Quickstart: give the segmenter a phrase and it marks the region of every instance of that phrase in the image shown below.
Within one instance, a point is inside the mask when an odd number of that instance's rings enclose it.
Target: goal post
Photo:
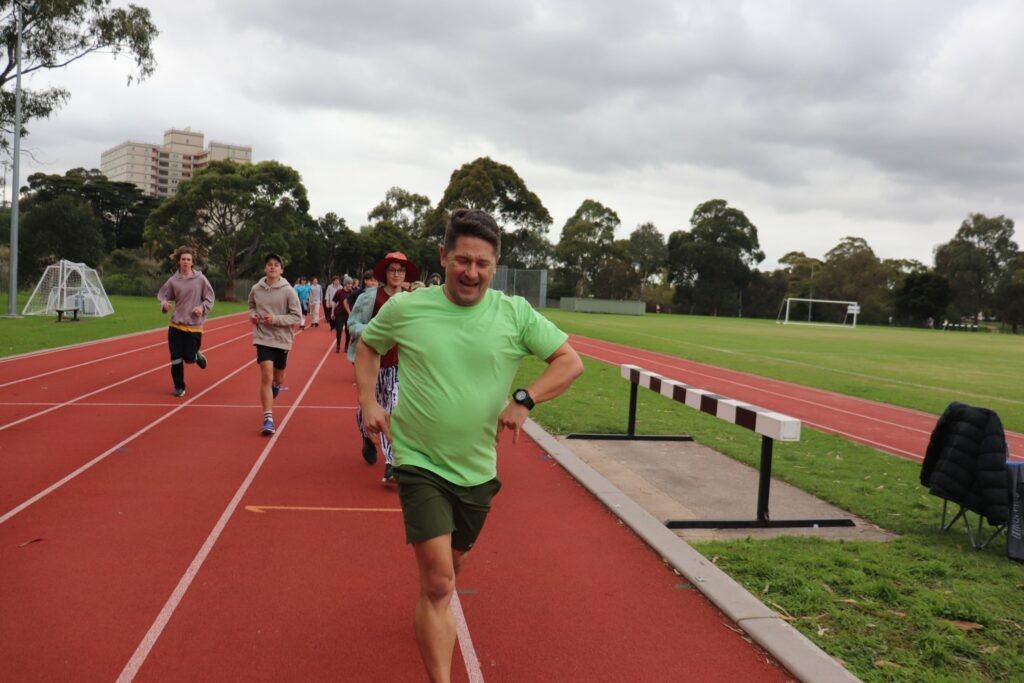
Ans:
[[[845,301],[790,297],[786,297],[782,303],[777,319],[777,323],[784,324],[798,324],[824,326],[838,326],[856,328],[857,318],[861,311],[859,303],[855,301]]]
[[[112,314],[114,310],[96,270],[83,263],[62,260],[47,267],[22,311],[22,315],[53,315],[59,310],[78,309],[79,315],[100,317]]]

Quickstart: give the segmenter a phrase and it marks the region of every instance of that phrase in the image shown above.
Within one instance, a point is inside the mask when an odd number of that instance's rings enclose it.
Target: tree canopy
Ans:
[[[306,190],[297,171],[276,161],[266,161],[253,165],[219,160],[199,171],[192,178],[179,184],[177,192],[154,211],[147,222],[146,236],[168,254],[180,243],[193,246],[213,264],[227,280],[225,298],[234,298],[234,281],[241,273],[258,265],[262,252],[273,250],[287,257],[300,246],[297,241],[307,220],[309,207]]]
[[[562,229],[561,238],[553,253],[561,265],[561,274],[564,286],[576,296],[584,296],[593,292],[598,273],[605,261],[611,257],[615,231],[620,224],[620,219],[614,211],[594,200],[586,199],[566,222]]]
[[[23,2],[22,59],[22,127],[33,119],[48,117],[70,99],[70,91],[57,87],[29,88],[24,76],[35,72],[63,68],[95,52],[130,55],[136,68],[128,79],[144,79],[153,73],[156,64],[152,46],[158,32],[148,9],[132,5],[122,8],[111,7],[110,0],[45,0],[34,2]],[[12,80],[16,77],[16,26],[13,0],[0,0],[0,125],[8,134],[13,131],[15,96]],[[0,148],[8,149],[8,136],[0,136]]]
[[[553,220],[537,195],[530,191],[522,179],[511,166],[499,163],[487,157],[482,157],[464,165],[452,173],[449,183],[442,198],[427,220],[425,233],[438,244],[442,241],[447,219],[453,209],[462,207],[481,209],[491,214],[502,229],[501,263],[513,268],[533,268],[546,266],[551,249],[545,234]]]

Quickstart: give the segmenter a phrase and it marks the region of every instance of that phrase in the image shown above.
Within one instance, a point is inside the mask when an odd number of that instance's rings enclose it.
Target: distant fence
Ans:
[[[544,269],[533,270],[525,269],[511,269],[505,266],[498,266],[489,288],[501,291],[508,295],[516,295],[524,297],[536,308],[547,308],[547,291],[548,271]]]
[[[559,302],[559,308],[565,311],[599,313],[641,316],[645,314],[646,304],[642,301],[622,301],[598,299],[562,297]]]

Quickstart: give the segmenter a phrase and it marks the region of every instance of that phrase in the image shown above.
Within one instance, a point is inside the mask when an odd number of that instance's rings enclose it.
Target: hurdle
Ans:
[[[630,432],[635,431],[636,404],[637,387],[642,386],[675,401],[761,435],[761,446],[756,515],[754,520],[704,520],[669,520],[664,523],[669,529],[723,528],[853,527],[854,521],[848,518],[816,519],[770,519],[769,507],[771,475],[774,441],[796,442],[800,439],[801,421],[795,418],[760,407],[738,401],[667,378],[634,365],[624,364],[620,366],[621,376],[631,383]],[[570,438],[594,438],[584,435],[570,435]]]

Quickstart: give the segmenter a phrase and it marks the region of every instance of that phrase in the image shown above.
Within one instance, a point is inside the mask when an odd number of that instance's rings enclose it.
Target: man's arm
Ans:
[[[358,393],[358,401],[362,412],[363,426],[369,434],[377,434],[382,433],[390,439],[389,423],[390,415],[376,402],[375,389],[380,367],[381,356],[372,347],[365,343],[358,343],[354,367]]]
[[[169,278],[162,286],[158,292],[157,297],[161,305],[161,310],[165,313],[169,310],[171,303],[175,298],[172,282],[172,278]]]
[[[527,389],[535,404],[554,399],[564,393],[583,372],[583,364],[577,353],[566,341],[550,356],[544,361],[548,364],[544,371]],[[500,441],[501,432],[506,428],[514,430],[513,442],[517,442],[521,426],[529,414],[529,410],[524,406],[511,401],[498,417],[497,437]]]

